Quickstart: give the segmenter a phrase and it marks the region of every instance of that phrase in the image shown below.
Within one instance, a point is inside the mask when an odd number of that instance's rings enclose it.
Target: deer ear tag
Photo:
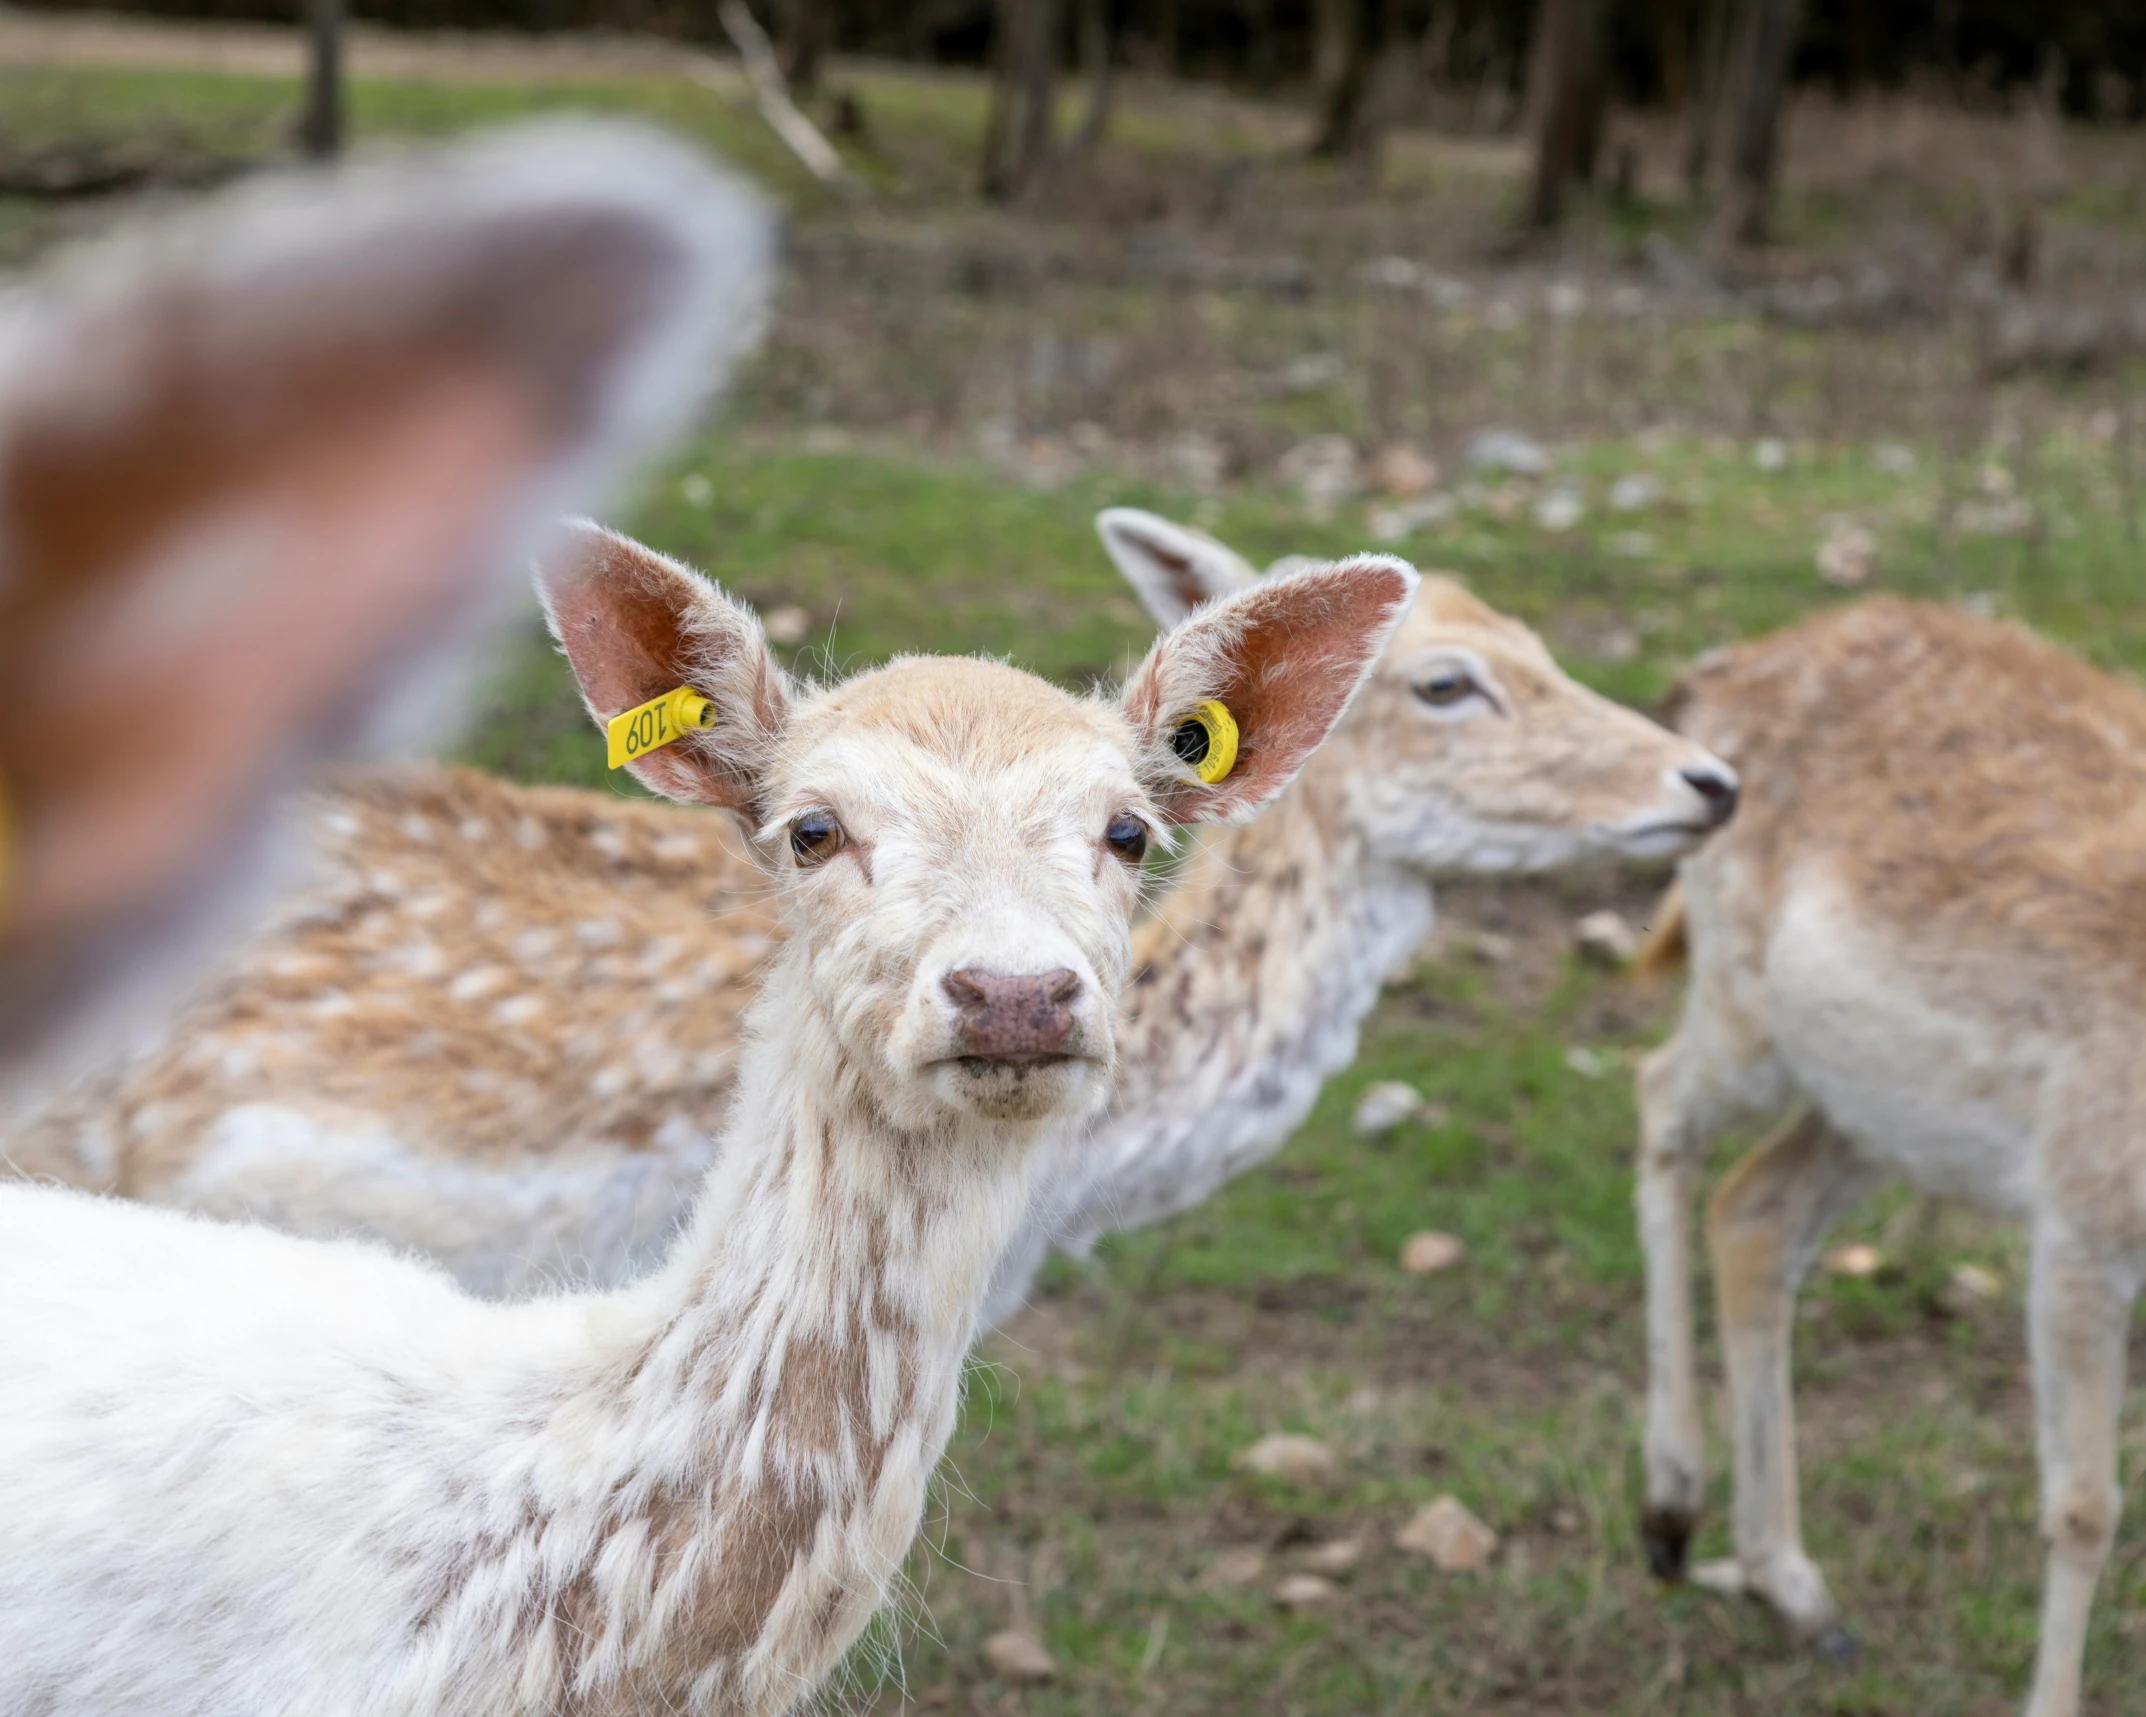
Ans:
[[[1226,778],[1235,767],[1239,746],[1239,730],[1228,708],[1219,701],[1207,700],[1198,704],[1176,729],[1171,738],[1172,748],[1178,757],[1192,766],[1201,782],[1212,786]]]
[[[620,714],[606,724],[608,766],[615,770],[681,737],[685,732],[713,725],[715,713],[711,700],[682,685]]]

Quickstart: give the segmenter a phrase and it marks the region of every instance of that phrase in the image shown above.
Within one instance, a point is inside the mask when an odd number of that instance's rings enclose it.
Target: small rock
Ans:
[[[1530,437],[1516,431],[1493,429],[1478,433],[1469,443],[1468,458],[1470,464],[1481,468],[1508,471],[1519,475],[1538,476],[1550,469],[1549,456],[1541,444]]]
[[[1601,660],[1618,664],[1627,663],[1637,658],[1640,651],[1640,640],[1638,632],[1630,626],[1613,626],[1603,634],[1597,642],[1593,653]]]
[[[1788,462],[1788,450],[1786,442],[1776,437],[1764,437],[1755,442],[1751,451],[1751,463],[1758,470],[1769,473],[1779,472],[1785,468]]]
[[[1837,524],[1821,541],[1815,555],[1816,569],[1821,580],[1837,588],[1857,588],[1868,582],[1875,567],[1876,542],[1870,530],[1851,524]]]
[[[1371,1137],[1391,1131],[1423,1113],[1427,1105],[1422,1094],[1411,1085],[1400,1081],[1380,1081],[1366,1088],[1356,1104],[1352,1118],[1352,1128],[1358,1136]]]
[[[1440,1231],[1421,1231],[1410,1236],[1404,1243],[1399,1255],[1400,1266],[1405,1273],[1421,1275],[1439,1272],[1457,1264],[1465,1257],[1465,1246],[1457,1237]]]
[[[705,509],[712,505],[715,491],[711,480],[703,474],[693,472],[680,480],[680,495],[687,504],[697,509]]]
[[[1517,953],[1517,945],[1513,938],[1497,932],[1477,931],[1470,944],[1474,957],[1484,964],[1497,965],[1508,963]]]
[[[1331,1448],[1315,1438],[1298,1434],[1277,1433],[1263,1438],[1238,1456],[1235,1464],[1242,1469],[1300,1485],[1310,1485],[1325,1481],[1333,1475],[1335,1463]]]
[[[990,1670],[1002,1679],[1028,1683],[1039,1683],[1053,1679],[1057,1673],[1056,1661],[1038,1640],[1024,1632],[1009,1630],[993,1634],[984,1645],[984,1658]]]
[[[1585,1517],[1579,1509],[1568,1504],[1561,1504],[1553,1509],[1549,1517],[1549,1524],[1552,1530],[1561,1536],[1574,1536],[1580,1533],[1586,1525]]]
[[[1315,1544],[1303,1553],[1301,1560],[1303,1567],[1313,1573],[1328,1576],[1335,1576],[1347,1573],[1355,1568],[1361,1559],[1364,1548],[1361,1538],[1350,1536]]]
[[[1332,1581],[1315,1574],[1295,1574],[1283,1579],[1274,1590],[1275,1601],[1283,1607],[1295,1610],[1313,1609],[1328,1604],[1341,1597],[1340,1588]]]
[[[1277,468],[1279,476],[1296,488],[1309,508],[1318,512],[1330,512],[1341,501],[1362,488],[1362,470],[1356,450],[1345,436],[1324,434],[1298,444],[1282,457]]]
[[[1243,1586],[1259,1580],[1266,1572],[1267,1558],[1264,1552],[1256,1548],[1242,1547],[1223,1551],[1217,1555],[1210,1569],[1210,1578],[1217,1583],[1230,1586]]]
[[[1990,1302],[2000,1297],[2003,1287],[2002,1279],[1990,1269],[1971,1263],[1961,1263],[1951,1272],[1950,1289],[1959,1300],[1969,1302]]]
[[[1875,1246],[1861,1242],[1841,1244],[1830,1249],[1823,1255],[1822,1265],[1831,1274],[1852,1278],[1866,1279],[1876,1275],[1884,1265],[1883,1256]]]
[[[1917,457],[1912,449],[1903,444],[1885,441],[1873,447],[1871,454],[1872,465],[1882,473],[1898,478],[1904,478],[1913,474],[1917,467]]]
[[[1382,449],[1372,462],[1369,473],[1373,485],[1395,500],[1406,500],[1423,495],[1437,484],[1440,474],[1438,465],[1409,443],[1396,442]]]
[[[1582,1045],[1572,1045],[1566,1049],[1563,1059],[1567,1068],[1582,1077],[1590,1079],[1601,1078],[1615,1067],[1615,1058],[1610,1054]]]
[[[1220,485],[1228,469],[1228,454],[1221,442],[1205,432],[1194,430],[1182,433],[1165,445],[1161,452],[1163,467],[1175,478],[1204,495]]]
[[[1608,540],[1608,546],[1611,552],[1619,557],[1639,559],[1648,557],[1655,553],[1658,541],[1651,533],[1643,531],[1623,531],[1613,533]]]
[[[1532,513],[1537,525],[1544,530],[1560,533],[1571,529],[1580,522],[1585,512],[1585,504],[1580,492],[1572,488],[1561,487],[1551,489],[1537,500]]]
[[[763,616],[763,628],[769,640],[779,645],[790,647],[802,643],[811,629],[812,621],[810,614],[802,607],[786,605],[774,609]]]
[[[1367,526],[1374,540],[1387,543],[1397,542],[1429,526],[1441,523],[1453,513],[1456,504],[1451,496],[1442,492],[1429,494],[1395,506],[1376,508],[1368,515]]]
[[[1410,1553],[1426,1556],[1443,1572],[1467,1572],[1482,1566],[1496,1550],[1498,1535],[1455,1497],[1445,1494],[1423,1508],[1395,1534],[1395,1545]]]
[[[1659,481],[1649,474],[1635,473],[1619,477],[1613,484],[1607,497],[1612,510],[1628,512],[1648,507],[1658,500],[1661,492]]]
[[[1614,909],[1603,909],[1585,915],[1573,925],[1573,936],[1576,947],[1584,957],[1597,964],[1614,969],[1628,965],[1638,951],[1638,938],[1629,923]]]

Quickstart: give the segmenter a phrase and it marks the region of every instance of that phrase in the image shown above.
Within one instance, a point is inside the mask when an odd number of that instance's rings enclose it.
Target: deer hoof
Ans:
[[[1837,1621],[1829,1621],[1810,1639],[1810,1650],[1823,1662],[1838,1666],[1847,1666],[1857,1661],[1861,1653],[1860,1641]]]
[[[1682,1510],[1649,1508],[1642,1516],[1642,1537],[1650,1570],[1656,1579],[1668,1582],[1681,1582],[1687,1574],[1689,1547],[1694,1525],[1692,1517]]]

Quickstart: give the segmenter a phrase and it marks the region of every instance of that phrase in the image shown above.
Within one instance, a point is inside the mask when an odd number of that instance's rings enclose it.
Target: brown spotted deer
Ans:
[[[2117,1435],[2129,1313],[2146,1258],[2146,1093],[2138,1087],[2146,975],[2146,696],[2019,630],[1940,607],[1882,599],[1840,609],[1701,663],[1679,686],[1677,725],[1737,765],[1747,785],[1737,822],[1685,863],[1657,963],[1689,950],[1690,982],[1679,1029],[1642,1070],[1638,1203],[1647,1270],[1646,1544],[1658,1574],[1680,1576],[1704,1489],[1689,1287],[1687,1204],[1708,1141],[1725,1126],[1789,1112],[1786,1122],[1731,1170],[1713,1196],[1707,1226],[1725,1355],[1734,1450],[1733,1562],[1702,1570],[1709,1583],[1747,1591],[1830,1656],[1854,1649],[1801,1533],[1789,1373],[1794,1296],[1829,1225],[1889,1175],[2019,1217],[2029,1233],[2028,1319],[2048,1556],[2029,1717],[2069,1717],[2077,1711],[2088,1612],[2118,1521]]]
[[[1417,583],[1406,566],[1377,557],[1304,571],[1203,611],[1158,640],[1117,699],[1074,696],[996,662],[912,658],[817,691],[792,685],[749,614],[689,572],[625,540],[583,525],[539,572],[547,612],[599,724],[682,685],[708,701],[715,719],[633,763],[643,781],[668,796],[733,813],[786,929],[745,1021],[723,1142],[678,1242],[656,1272],[625,1290],[488,1304],[431,1266],[357,1242],[314,1241],[51,1188],[0,1187],[0,1294],[37,1314],[0,1320],[0,1700],[42,1713],[312,1711],[546,1717],[559,1712],[784,1713],[814,1693],[880,1605],[918,1527],[990,1276],[1024,1216],[1040,1140],[1107,1101],[1143,853],[1169,824],[1247,818],[1285,785],[1354,695]],[[1243,741],[1229,774],[1202,780],[1173,744],[1188,714],[1213,700],[1233,711]]]
[[[513,787],[460,770],[355,778],[316,811],[330,865],[174,1038],[113,1078],[49,1107],[15,1139],[16,1160],[30,1170],[214,1213],[250,1213],[303,1232],[366,1231],[438,1256],[480,1291],[506,1291],[562,1270],[623,1281],[659,1257],[703,1172],[731,1094],[740,1009],[781,931],[757,868],[719,819],[567,789]],[[1665,857],[1691,844],[1733,806],[1734,776],[1699,748],[1572,683],[1529,631],[1445,579],[1427,580],[1354,711],[1259,824],[1208,833],[1139,934],[1136,979],[1122,1003],[1120,1096],[1090,1136],[1055,1141],[1039,1199],[992,1296],[993,1320],[1014,1310],[1049,1246],[1172,1214],[1280,1147],[1354,1049],[1359,1022],[1429,928],[1437,876],[1546,870],[1604,853]],[[1117,508],[1098,520],[1104,545],[1163,625],[1260,580],[1238,555],[1153,515]]]

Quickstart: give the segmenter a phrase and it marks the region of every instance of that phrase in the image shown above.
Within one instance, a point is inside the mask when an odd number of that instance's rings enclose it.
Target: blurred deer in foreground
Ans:
[[[585,499],[685,419],[753,328],[765,223],[668,146],[610,130],[574,126],[348,175],[256,185],[200,214],[147,226],[58,262],[0,306],[0,1087],[50,1081],[99,1008],[115,1030],[135,991],[166,989],[260,890],[271,801],[311,755],[405,745],[431,725],[510,569],[563,501]]]
[[[1649,1328],[1645,1537],[1657,1573],[1680,1576],[1704,1490],[1689,1291],[1687,1212],[1694,1169],[1720,1129],[1793,1108],[1792,1118],[1734,1167],[1715,1193],[1708,1220],[1735,1453],[1732,1563],[1701,1570],[1708,1583],[1747,1591],[1830,1656],[1854,1649],[1801,1535],[1789,1361],[1794,1296],[1829,1225],[1889,1174],[2019,1217],[2029,1229],[2028,1316],[2048,1557],[2030,1717],[2076,1713],[2089,1608],[2120,1514],[2117,1443],[2129,1313],[2146,1259],[2146,1092],[2139,1053],[2146,993],[2146,696],[2018,630],[1940,608],[1883,599],[1836,611],[1700,664],[1679,685],[1677,726],[1730,758],[1748,783],[1737,823],[1682,866],[1680,901],[1657,934],[1655,965],[1689,954],[1690,982],[1679,1030],[1643,1067],[1638,1192]]]
[[[24,1168],[149,1199],[322,1233],[363,1230],[434,1254],[480,1290],[508,1291],[563,1268],[624,1281],[661,1256],[705,1168],[732,1094],[741,1011],[781,933],[759,869],[721,819],[574,790],[512,787],[460,770],[353,778],[315,811],[330,863],[166,1047],[44,1113],[12,1146]],[[1353,713],[1258,824],[1207,833],[1138,936],[1137,974],[1123,1001],[1119,1095],[1098,1126],[1049,1145],[1036,1211],[1009,1255],[990,1313],[1012,1312],[1051,1244],[1171,1215],[1278,1149],[1307,1113],[1324,1079],[1353,1059],[1358,1024],[1430,927],[1435,876],[1545,870],[1603,853],[1670,856],[1718,823],[1734,802],[1734,776],[1698,747],[1572,683],[1529,631],[1442,579],[1427,580]],[[1238,555],[1152,515],[1119,509],[1098,520],[1106,548],[1164,626],[1261,579]]]

